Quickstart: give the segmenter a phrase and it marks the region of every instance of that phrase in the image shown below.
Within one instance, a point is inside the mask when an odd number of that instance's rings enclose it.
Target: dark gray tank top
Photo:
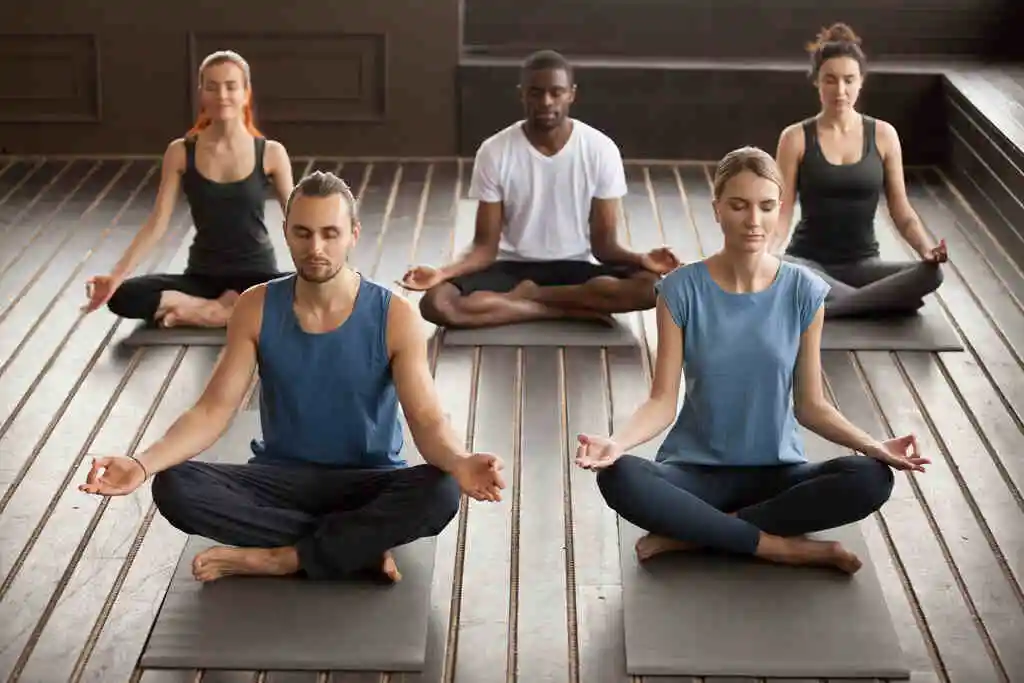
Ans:
[[[879,256],[879,246],[875,236],[874,220],[880,196],[884,188],[884,165],[875,140],[876,120],[863,115],[864,141],[861,159],[857,163],[836,165],[826,160],[819,146],[815,119],[804,122],[805,151],[798,170],[797,187],[801,216],[787,249],[788,254],[822,263],[844,263]]]
[[[264,152],[267,141],[261,137],[255,138],[255,164],[253,172],[247,177],[236,182],[218,183],[210,180],[197,171],[195,164],[195,137],[185,139],[187,161],[182,183],[184,192],[188,200],[195,229],[195,238],[191,246],[186,273],[217,276],[247,274],[273,274],[277,272],[275,253],[265,223],[266,189],[270,181],[264,171]]]

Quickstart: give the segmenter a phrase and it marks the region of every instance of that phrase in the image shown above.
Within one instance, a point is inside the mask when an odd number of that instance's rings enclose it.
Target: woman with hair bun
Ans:
[[[225,327],[239,293],[252,286],[278,277],[276,256],[264,220],[266,186],[271,185],[283,209],[293,185],[291,162],[283,144],[265,138],[254,122],[252,81],[249,65],[239,54],[226,50],[207,55],[198,69],[200,111],[194,125],[184,137],[171,141],[163,156],[160,185],[152,213],[111,272],[88,279],[86,312],[104,305],[120,317],[145,320],[166,327],[177,326]],[[196,230],[184,274],[157,274],[128,277],[164,235],[180,190],[184,190]]]
[[[776,157],[785,181],[778,234],[768,248],[775,253],[788,235],[796,200],[800,202],[801,216],[786,250],[786,259],[812,268],[832,286],[826,304],[826,317],[896,315],[914,313],[923,305],[923,298],[937,289],[943,280],[940,264],[947,260],[946,245],[933,243],[909,201],[905,185],[901,145],[897,131],[890,123],[858,113],[856,106],[865,78],[867,62],[858,36],[848,25],[839,22],[821,32],[808,47],[811,63],[810,77],[818,91],[821,108],[816,116],[790,125],[780,135]],[[879,198],[884,191],[892,220],[905,241],[919,254],[921,261],[889,262],[880,259],[874,224]]]

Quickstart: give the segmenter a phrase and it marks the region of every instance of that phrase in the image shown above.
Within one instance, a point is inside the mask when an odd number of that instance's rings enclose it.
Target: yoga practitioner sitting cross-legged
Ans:
[[[210,54],[200,66],[198,75],[201,110],[196,124],[185,137],[171,141],[163,157],[160,183],[153,213],[109,274],[94,276],[87,281],[88,301],[82,309],[92,312],[104,304],[119,317],[143,320],[165,327],[184,326],[224,328],[241,291],[279,276],[277,259],[264,222],[266,186],[271,185],[282,207],[293,186],[291,163],[283,144],[264,138],[253,121],[251,77],[248,64],[238,53],[223,51]],[[129,276],[157,244],[166,232],[179,192],[184,190],[196,231],[185,272]]]
[[[431,375],[422,321],[413,305],[351,269],[346,261],[359,233],[355,199],[342,179],[318,172],[304,178],[294,190],[286,206],[285,238],[298,272],[244,291],[228,323],[226,347],[201,398],[155,443],[138,456],[96,458],[81,491],[104,495],[125,495],[153,476],[152,496],[161,513],[178,529],[235,547],[214,547],[199,554],[192,563],[195,577],[206,582],[227,574],[289,575],[300,572],[313,579],[345,577],[369,571],[399,580],[391,549],[442,531],[458,511],[461,491],[480,501],[500,500],[502,462],[495,455],[466,453],[442,412]],[[255,367],[260,372],[262,440],[252,442],[253,458],[245,464],[192,462],[192,458],[214,444],[242,403]],[[397,413],[401,406],[416,445],[427,464],[409,466],[402,456],[403,432]]]
[[[814,269],[831,287],[826,303],[826,318],[914,314],[924,304],[924,297],[938,289],[944,279],[940,265],[948,259],[946,243],[933,244],[907,196],[900,139],[892,124],[857,113],[855,107],[864,78],[866,61],[857,36],[843,23],[822,32],[811,49],[812,75],[823,107],[817,116],[789,126],[781,133],[776,156],[785,181],[780,227],[768,248],[773,252],[787,239],[796,199],[800,199],[801,217],[786,250],[786,259]],[[884,190],[893,222],[903,238],[918,254],[922,260],[891,261],[881,260],[874,224],[879,198]]]
[[[606,134],[568,115],[576,90],[570,64],[558,53],[546,51],[531,55],[522,69],[520,89],[526,117],[484,141],[476,155],[469,195],[478,201],[473,244],[459,260],[440,268],[417,266],[408,271],[400,284],[411,290],[427,290],[420,303],[424,318],[437,325],[456,328],[495,326],[530,320],[569,318],[607,319],[613,314],[653,308],[655,281],[680,263],[667,247],[640,254],[621,247],[616,238],[620,201],[627,191],[622,157],[616,145]]]
[[[851,574],[859,569],[861,560],[837,543],[800,538],[803,534],[842,526],[870,515],[887,501],[895,481],[891,468],[921,471],[929,461],[919,455],[912,435],[879,442],[848,422],[824,395],[819,347],[828,285],[809,269],[782,261],[766,251],[766,240],[778,225],[781,178],[773,159],[760,149],[744,148],[731,152],[720,162],[714,181],[714,210],[724,235],[724,248],[706,259],[678,269],[659,282],[657,308],[657,359],[650,396],[612,436],[580,435],[576,461],[581,467],[597,470],[597,482],[606,503],[625,519],[648,532],[635,546],[641,561],[664,551],[701,547],[758,557],[778,563],[830,565]],[[805,457],[798,423],[832,442],[863,453],[810,463]],[[676,420],[653,461],[624,453],[647,441],[672,424]],[[686,380],[684,404],[675,418],[682,372]]]

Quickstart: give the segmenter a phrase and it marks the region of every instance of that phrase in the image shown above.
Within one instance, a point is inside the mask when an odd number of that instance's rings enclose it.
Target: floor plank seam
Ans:
[[[562,464],[563,522],[566,592],[568,667],[569,683],[578,683],[580,674],[579,669],[578,616],[575,560],[572,483],[571,470],[573,463],[573,454],[568,431],[569,410],[567,391],[566,360],[566,349],[562,347],[557,349],[560,408],[559,412],[560,426],[559,453]]]

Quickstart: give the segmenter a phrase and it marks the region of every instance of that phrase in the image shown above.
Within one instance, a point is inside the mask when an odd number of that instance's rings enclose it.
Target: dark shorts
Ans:
[[[464,295],[477,291],[485,291],[503,293],[510,291],[523,281],[529,280],[542,287],[555,286],[579,285],[599,276],[607,276],[623,279],[631,277],[641,271],[640,267],[629,265],[594,264],[586,261],[555,260],[551,261],[497,261],[483,270],[447,280],[452,284]]]

